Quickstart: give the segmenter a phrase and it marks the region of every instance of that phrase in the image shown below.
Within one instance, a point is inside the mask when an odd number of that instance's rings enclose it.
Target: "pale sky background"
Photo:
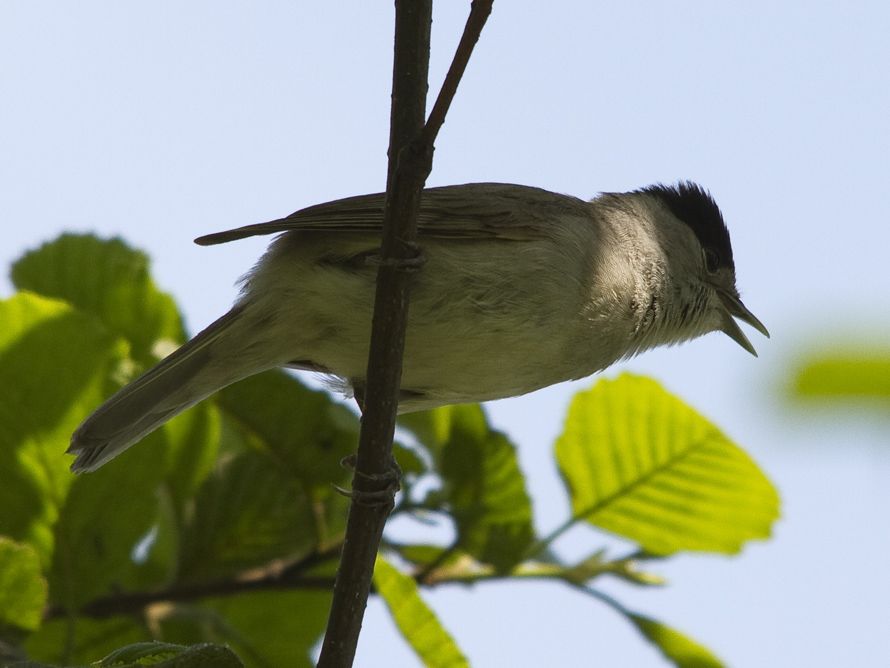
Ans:
[[[890,666],[890,522],[890,422],[877,411],[822,412],[784,402],[782,386],[799,353],[852,334],[880,341],[890,329],[890,2],[543,2],[498,0],[437,145],[430,186],[485,180],[530,184],[583,197],[684,178],[699,181],[713,192],[731,227],[741,294],[774,335],[769,341],[750,331],[759,360],[718,334],[680,347],[648,353],[619,367],[654,376],[713,420],[753,455],[781,489],[784,510],[772,541],[750,545],[738,558],[680,556],[657,569],[672,580],[664,590],[639,590],[612,581],[601,586],[631,607],[665,621],[703,642],[733,666]],[[0,12],[0,267],[66,229],[121,236],[152,255],[157,282],[178,299],[193,333],[225,311],[235,297],[234,283],[266,246],[263,239],[204,249],[190,243],[197,235],[277,217],[315,202],[383,189],[391,74],[392,7],[390,2],[83,1],[2,0]],[[443,588],[424,595],[475,666],[664,666],[664,662],[623,620],[593,600],[551,584]],[[569,510],[550,453],[569,398],[590,379],[490,405],[491,419],[517,440],[542,533],[555,526]],[[358,666],[416,666],[380,603],[371,602],[359,648]],[[433,29],[432,91],[437,91],[470,3],[438,0]],[[568,537],[562,552],[579,556],[584,536]],[[0,295],[12,290],[4,276]]]

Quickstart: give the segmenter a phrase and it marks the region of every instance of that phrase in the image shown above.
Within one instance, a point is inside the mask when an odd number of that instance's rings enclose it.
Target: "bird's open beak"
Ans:
[[[717,289],[717,294],[725,309],[723,316],[722,331],[753,355],[757,356],[756,350],[733,318],[737,318],[751,326],[769,338],[769,333],[766,327],[748,310],[737,296],[729,292]]]

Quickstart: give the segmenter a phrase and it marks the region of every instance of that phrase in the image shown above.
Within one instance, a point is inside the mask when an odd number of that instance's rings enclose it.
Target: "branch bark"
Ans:
[[[123,592],[100,597],[90,601],[77,610],[77,616],[98,619],[119,615],[142,614],[147,606],[162,602],[186,602],[212,597],[234,596],[245,592],[273,590],[330,590],[334,579],[329,576],[308,575],[315,569],[337,558],[340,547],[335,546],[324,550],[313,552],[293,561],[275,560],[261,567],[244,571],[231,578],[197,584],[178,584],[163,590],[149,591]],[[70,611],[63,606],[52,606],[44,612],[44,621],[70,617]]]
[[[393,83],[387,188],[380,265],[378,272],[366,384],[363,389],[362,421],[347,528],[327,628],[318,665],[322,668],[348,668],[353,662],[370,587],[375,560],[385,523],[393,505],[398,480],[391,453],[396,419],[408,309],[408,292],[411,274],[422,258],[416,246],[416,226],[422,190],[431,169],[434,143],[476,42],[491,10],[492,0],[474,0],[458,49],[433,110],[430,123],[424,124],[428,78],[432,0],[396,0]]]
[[[416,223],[422,187],[431,168],[431,153],[418,155],[412,151],[412,144],[422,130],[426,103],[432,0],[396,0],[394,64],[387,184],[380,266],[378,272],[366,383],[362,391],[362,422],[345,540],[334,587],[332,605],[318,665],[322,668],[347,668],[352,665],[371,584],[375,559],[386,519],[393,506],[396,481],[385,479],[393,469],[392,449],[407,318],[409,274],[405,269],[409,261],[416,258]]]

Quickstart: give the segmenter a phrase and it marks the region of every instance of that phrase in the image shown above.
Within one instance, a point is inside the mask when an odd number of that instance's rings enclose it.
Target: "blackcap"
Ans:
[[[729,235],[719,208],[709,194],[697,184],[683,182],[674,186],[656,185],[625,193],[604,193],[590,202],[536,188],[509,184],[479,183],[426,189],[422,196],[417,232],[425,263],[412,277],[399,411],[408,412],[461,402],[478,402],[523,394],[561,381],[582,378],[653,346],[674,344],[720,330],[753,354],[755,350],[735,321],[736,317],[768,336],[767,329],[740,301]],[[361,388],[366,370],[384,200],[383,193],[343,199],[303,209],[283,219],[201,237],[195,241],[205,246],[255,235],[280,234],[244,280],[242,292],[233,309],[106,401],[73,434],[69,451],[76,455],[72,471],[94,470],[185,409],[233,382],[274,367],[306,369],[332,375],[345,383]]]

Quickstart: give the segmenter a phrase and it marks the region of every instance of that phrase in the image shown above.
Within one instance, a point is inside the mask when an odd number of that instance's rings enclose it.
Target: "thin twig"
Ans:
[[[77,616],[97,619],[142,612],[146,606],[161,602],[188,602],[213,597],[223,597],[258,591],[283,590],[314,590],[329,591],[333,583],[332,576],[301,576],[290,578],[271,578],[259,580],[228,580],[199,585],[183,586],[155,592],[145,592],[127,593],[98,598],[88,603],[77,611]],[[44,619],[49,620],[66,615],[63,609],[54,607],[47,610]]]
[[[110,595],[95,599],[78,609],[76,613],[77,617],[104,618],[109,616],[141,613],[147,605],[162,602],[186,602],[211,597],[231,596],[252,591],[283,590],[329,590],[334,582],[330,576],[313,576],[304,574],[322,564],[336,558],[339,547],[312,553],[290,564],[272,563],[261,569],[255,569],[239,574],[235,578],[194,585],[181,585],[153,592],[132,592]],[[51,607],[44,614],[44,621],[66,616],[68,612],[62,607]]]
[[[452,62],[447,73],[438,96],[421,135],[421,141],[432,146],[444,121],[475,46],[492,9],[493,0],[473,0],[470,13]]]

